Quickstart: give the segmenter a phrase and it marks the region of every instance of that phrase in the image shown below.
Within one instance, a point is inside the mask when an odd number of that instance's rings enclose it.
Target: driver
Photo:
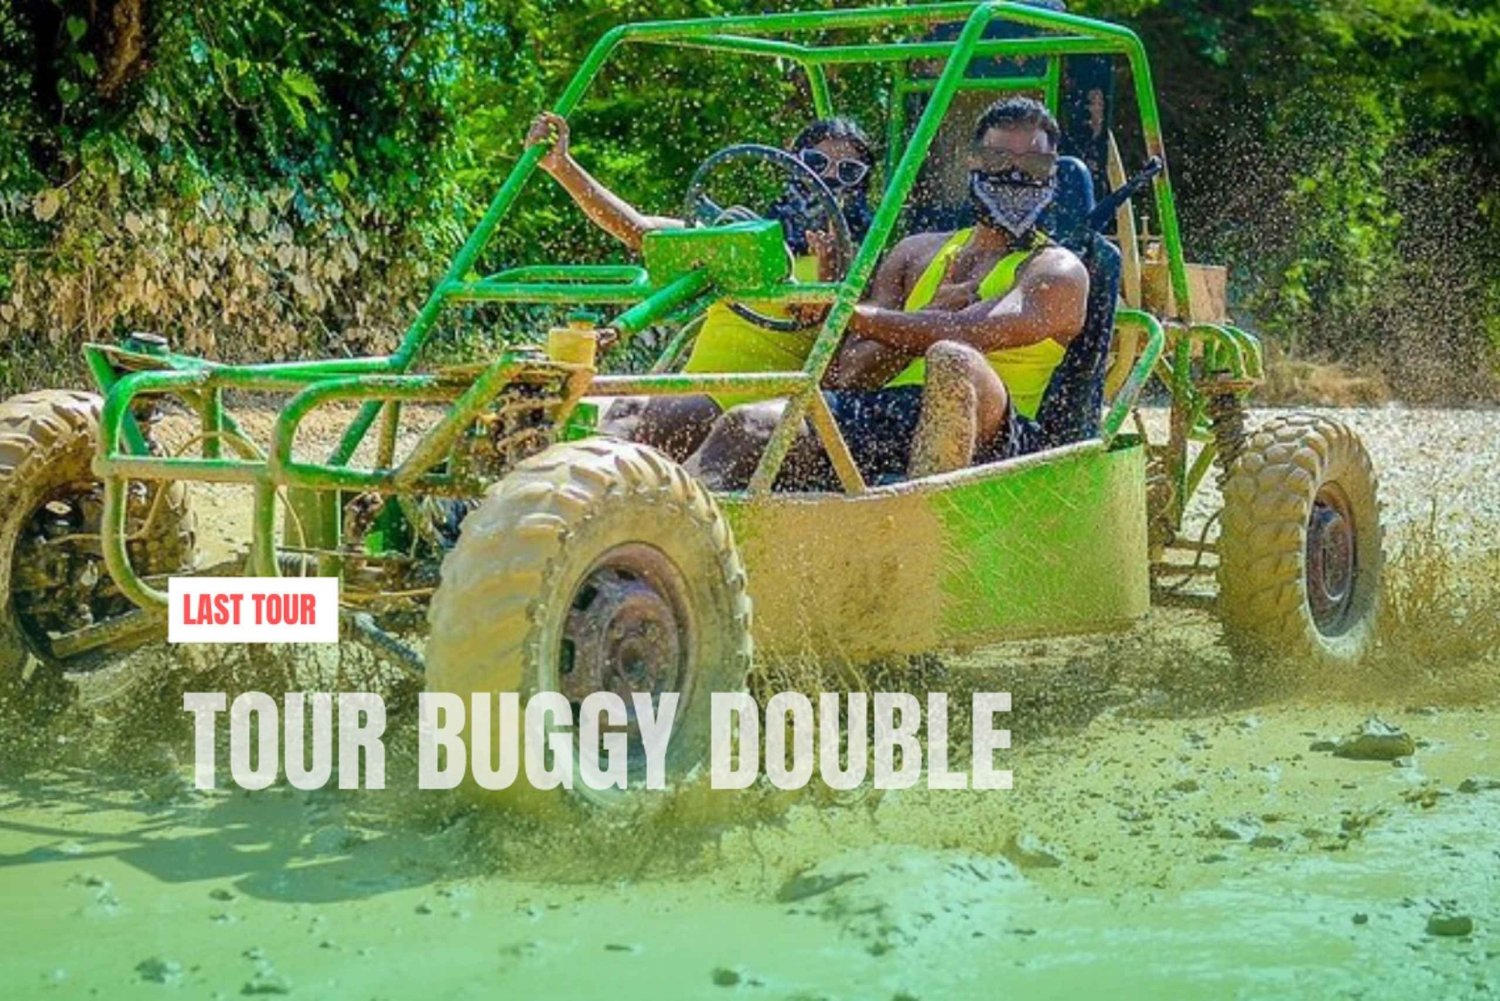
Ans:
[[[830,407],[865,477],[878,481],[906,475],[918,477],[1023,454],[1040,446],[1035,416],[1051,376],[1084,324],[1089,276],[1080,259],[1042,234],[1036,224],[1054,196],[1059,126],[1043,104],[1029,98],[1008,96],[989,106],[977,121],[969,157],[971,197],[979,224],[959,231],[917,234],[901,241],[880,265],[865,302],[856,307],[844,345],[826,380]],[[785,404],[777,401],[738,408],[726,416],[688,465],[711,485],[725,490],[743,486]],[[787,459],[785,476],[794,481],[825,484],[831,471],[816,440],[805,429]]]
[[[771,331],[743,318],[722,301],[709,306],[684,370],[688,373],[740,373],[801,370],[816,337],[818,323],[794,332]],[[683,227],[684,223],[676,218],[643,214],[588,173],[570,154],[568,122],[553,112],[544,112],[535,119],[526,137],[526,145],[549,145],[538,164],[567,191],[590,220],[634,251],[639,251],[644,233],[655,229]],[[847,118],[816,120],[801,131],[788,150],[821,177],[839,202],[855,244],[863,238],[871,216],[868,201],[873,154],[870,143],[858,126]],[[753,398],[720,395],[618,399],[605,416],[601,431],[654,446],[680,461],[695,452],[724,410]],[[833,279],[827,241],[816,229],[810,233],[805,218],[806,206],[789,186],[788,193],[769,209],[766,216],[782,221],[794,257],[794,277],[805,281]],[[784,319],[791,315],[786,309],[770,305],[759,308],[769,315]]]

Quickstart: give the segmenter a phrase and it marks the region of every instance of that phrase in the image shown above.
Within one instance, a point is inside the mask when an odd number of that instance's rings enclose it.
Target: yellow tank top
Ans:
[[[704,321],[683,371],[689,373],[745,373],[798,371],[802,369],[818,333],[818,325],[794,333],[768,330],[738,315],[722,300],[709,306],[704,316]],[[797,281],[817,281],[817,258],[803,255],[794,261],[793,274]],[[760,397],[718,394],[713,397],[723,410]],[[780,304],[757,304],[756,309],[771,317],[785,318],[791,314]]]
[[[1014,348],[1003,348],[987,354],[988,361],[1005,384],[1016,412],[1028,418],[1034,418],[1053,373],[1063,359],[1066,349],[1054,339],[1049,338],[1032,344]],[[904,311],[916,312],[929,304],[948,273],[955,257],[972,236],[973,228],[956,231],[944,244],[914,284],[904,303]],[[1014,287],[1017,271],[1033,251],[1028,249],[1014,252],[1002,258],[980,282],[977,293],[980,300],[999,299]],[[925,360],[917,358],[887,385],[921,384],[925,376]]]

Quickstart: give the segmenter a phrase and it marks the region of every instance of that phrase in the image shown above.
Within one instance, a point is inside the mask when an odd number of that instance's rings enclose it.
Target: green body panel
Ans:
[[[704,271],[715,286],[723,292],[751,292],[768,290],[786,281],[791,274],[782,225],[776,221],[756,220],[713,227],[657,230],[646,233],[642,243],[642,255],[653,282],[662,285],[696,271]]]
[[[754,636],[758,652],[772,656],[844,657],[855,661],[1044,635],[1123,628],[1147,611],[1149,600],[1144,448],[1137,439],[1120,438],[1109,450],[1097,441],[1003,463],[868,491],[861,496],[793,495],[721,500],[746,563],[755,614]]]

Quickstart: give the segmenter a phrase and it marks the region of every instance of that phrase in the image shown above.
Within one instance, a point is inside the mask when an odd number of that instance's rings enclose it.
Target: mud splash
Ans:
[[[1383,471],[1393,557],[1383,655],[1361,675],[1256,691],[1237,683],[1210,618],[1186,608],[1158,607],[1142,629],[1120,637],[1004,647],[851,673],[826,665],[792,664],[763,683],[835,688],[872,685],[918,689],[1013,691],[1016,789],[1006,793],[907,792],[842,799],[746,794],[710,817],[676,815],[645,829],[540,829],[453,796],[413,791],[409,691],[356,651],[278,656],[145,651],[116,676],[0,705],[0,988],[8,998],[282,995],[317,998],[544,996],[843,998],[1046,997],[1489,997],[1500,985],[1500,595],[1494,545],[1500,523],[1500,485],[1474,467],[1471,451],[1500,431],[1496,414],[1421,415],[1419,437],[1409,412],[1355,413]],[[192,791],[184,689],[281,690],[293,686],[382,688],[393,711],[388,792]],[[1373,714],[1410,737],[1414,753],[1389,762],[1336,756],[1337,741]],[[207,521],[224,545],[240,528],[240,511],[226,500]]]

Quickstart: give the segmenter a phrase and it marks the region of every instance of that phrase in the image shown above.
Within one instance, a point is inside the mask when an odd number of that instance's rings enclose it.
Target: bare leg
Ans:
[[[967,467],[972,463],[979,443],[991,441],[1001,432],[1008,404],[1008,391],[982,353],[968,345],[952,341],[941,341],[926,351],[926,377],[919,420],[914,437],[908,472],[913,479]]]
[[[601,426],[604,433],[649,445],[662,451],[675,460],[683,461],[701,445],[721,413],[719,407],[711,398],[704,396],[663,397],[625,397],[611,406]]]
[[[699,450],[685,464],[686,469],[712,490],[744,490],[754,472],[767,444],[785,409],[785,401],[775,400],[732,408],[716,423]],[[793,443],[778,479],[778,484],[819,482],[831,475],[831,466],[813,431],[804,423]]]

